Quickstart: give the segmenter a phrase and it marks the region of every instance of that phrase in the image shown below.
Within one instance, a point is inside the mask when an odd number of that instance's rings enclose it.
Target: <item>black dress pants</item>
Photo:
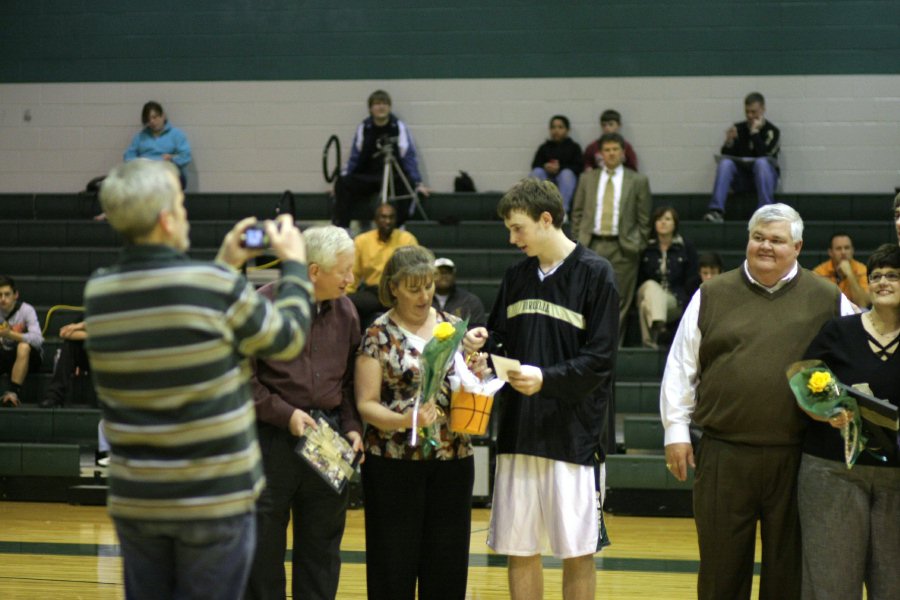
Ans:
[[[369,600],[413,600],[418,582],[418,600],[464,600],[466,593],[469,545],[471,530],[471,497],[474,478],[474,461],[472,457],[447,460],[411,460],[389,459],[367,454],[362,469],[365,504],[367,590]]]
[[[346,487],[341,494],[337,493],[293,450],[298,440],[287,431],[265,423],[257,423],[267,484],[257,503],[257,544],[246,595],[247,599],[285,599],[285,557],[287,529],[290,516],[293,511],[292,595],[297,600],[335,600],[340,572],[340,544],[344,530],[349,491]]]

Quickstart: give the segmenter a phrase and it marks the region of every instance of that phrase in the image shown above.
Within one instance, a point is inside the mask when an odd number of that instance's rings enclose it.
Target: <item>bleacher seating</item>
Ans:
[[[82,305],[83,287],[92,271],[115,261],[122,240],[106,223],[90,219],[98,210],[96,200],[77,194],[0,194],[0,219],[3,271],[16,279],[22,299],[36,306],[42,321],[52,305]],[[690,481],[680,484],[665,470],[662,446],[662,430],[658,420],[659,384],[665,363],[665,352],[625,346],[618,355],[616,375],[617,440],[620,453],[610,456],[607,465],[610,506],[621,512],[680,513],[690,509]],[[42,410],[34,407],[49,380],[53,354],[60,341],[53,338],[61,325],[81,318],[78,313],[56,312],[48,328],[44,367],[39,375],[30,377],[23,391],[24,408],[0,410],[0,475],[69,475],[78,468],[72,457],[95,443],[97,413],[95,408]],[[423,203],[431,221],[422,221],[417,214],[405,226],[437,255],[451,258],[457,264],[460,285],[479,295],[490,311],[500,278],[507,267],[522,257],[519,251],[508,244],[508,234],[495,210],[500,193],[434,194]],[[879,244],[896,240],[890,219],[890,195],[837,194],[833,195],[782,195],[777,198],[797,208],[806,221],[801,265],[810,268],[827,258],[826,247],[833,232],[844,231],[853,236],[859,261]],[[700,250],[717,250],[729,269],[740,265],[746,243],[746,222],[756,205],[755,197],[737,196],[730,201],[726,224],[701,222],[709,198],[704,194],[674,195],[658,194],[653,198],[656,205],[674,205],[681,217],[681,233]],[[250,214],[265,219],[274,215],[281,193],[251,194],[189,194],[185,202],[191,223],[192,256],[210,259],[233,222]],[[296,217],[304,225],[328,220],[331,201],[323,194],[296,194]],[[634,319],[625,344],[639,345]],[[81,399],[89,407],[94,397],[89,393]]]

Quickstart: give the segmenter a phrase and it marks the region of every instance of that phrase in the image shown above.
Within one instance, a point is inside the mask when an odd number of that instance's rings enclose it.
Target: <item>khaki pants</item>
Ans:
[[[659,321],[665,323],[671,322],[678,318],[680,313],[676,297],[666,290],[655,280],[646,280],[639,288],[637,292],[637,299],[642,342],[644,347],[657,348],[657,332],[652,330],[652,323]]]
[[[594,237],[591,242],[590,247],[595,253],[607,259],[611,264],[615,273],[617,290],[619,294],[619,345],[621,346],[625,333],[626,316],[634,298],[636,286],[638,267],[638,257],[625,253],[617,241]]]

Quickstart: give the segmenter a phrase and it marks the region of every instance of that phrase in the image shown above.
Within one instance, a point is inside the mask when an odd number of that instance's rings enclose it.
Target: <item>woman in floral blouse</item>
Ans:
[[[471,496],[474,478],[474,464],[469,436],[449,431],[449,386],[446,379],[435,401],[422,406],[418,412],[417,427],[433,427],[435,444],[421,438],[415,448],[409,445],[414,406],[419,390],[421,375],[419,358],[436,324],[445,321],[456,322],[456,317],[438,312],[431,307],[434,290],[434,255],[424,247],[412,246],[398,248],[387,263],[379,287],[379,299],[391,308],[368,328],[356,363],[355,382],[357,406],[367,425],[364,441],[366,454],[362,469],[365,506],[367,586],[369,600],[414,600],[417,581],[419,600],[445,599],[460,600],[465,599],[471,519]]]

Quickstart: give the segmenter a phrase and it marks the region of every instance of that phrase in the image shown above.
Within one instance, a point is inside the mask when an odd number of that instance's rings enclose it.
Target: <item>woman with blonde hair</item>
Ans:
[[[414,600],[417,586],[419,600],[464,600],[466,591],[474,463],[469,436],[452,432],[448,423],[450,391],[446,378],[434,402],[422,404],[414,422],[413,406],[418,400],[421,378],[420,357],[438,322],[457,322],[457,318],[432,308],[435,270],[433,253],[421,246],[398,247],[386,265],[379,286],[380,301],[390,308],[367,329],[356,364],[355,382],[357,407],[367,425],[364,440],[366,454],[362,469],[365,509],[367,590],[369,600]],[[410,429],[432,427],[435,445],[421,438],[416,446],[410,445]]]

